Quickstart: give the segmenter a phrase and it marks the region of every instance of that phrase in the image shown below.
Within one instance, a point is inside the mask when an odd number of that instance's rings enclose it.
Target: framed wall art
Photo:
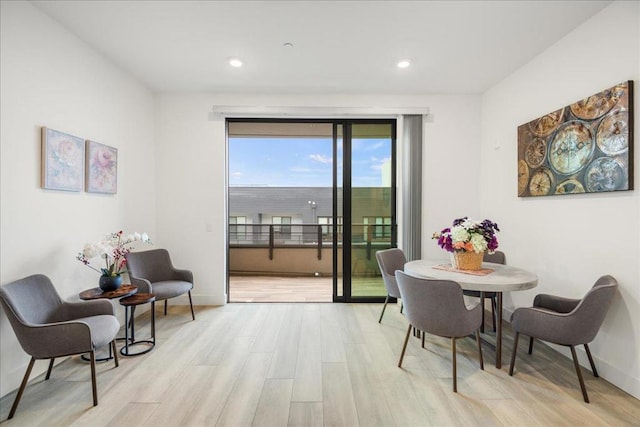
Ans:
[[[117,149],[112,147],[88,140],[86,148],[87,155],[86,158],[86,188],[88,192],[98,193],[115,194],[117,191]]]
[[[55,130],[43,126],[42,131],[41,154],[42,158],[41,183],[42,188],[55,190],[76,191],[82,191],[84,182],[84,170],[85,144],[84,139]]]
[[[633,190],[633,81],[626,81],[522,125],[518,127],[518,196],[523,197]]]

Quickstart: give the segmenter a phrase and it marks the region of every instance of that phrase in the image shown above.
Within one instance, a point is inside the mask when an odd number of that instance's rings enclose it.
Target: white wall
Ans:
[[[199,93],[195,94],[161,94],[156,97],[157,128],[156,133],[158,156],[157,204],[158,208],[158,238],[175,252],[175,264],[193,270],[197,282],[193,292],[195,301],[200,304],[222,304],[226,303],[225,182],[226,178],[225,123],[221,117],[210,121],[209,113],[214,105],[290,107],[352,107],[375,106],[386,108],[429,107],[431,115],[425,126],[425,155],[424,180],[425,190],[423,239],[426,252],[440,252],[434,242],[428,241],[433,231],[448,225],[454,216],[475,215],[479,209],[478,189],[479,162],[480,96],[381,96],[311,95],[307,96],[225,95]]]
[[[611,274],[619,280],[620,290],[597,337],[590,347],[602,377],[640,399],[640,203],[638,131],[636,137],[634,191],[613,193],[525,198],[517,198],[517,126],[626,80],[635,80],[635,111],[636,130],[638,124],[640,73],[640,2],[615,2],[506,79],[485,93],[482,100],[482,139],[481,208],[483,216],[496,220],[501,227],[500,244],[507,254],[508,263],[535,271],[539,276],[539,287],[525,292],[515,292],[505,299],[505,307],[510,312],[515,307],[531,305],[535,293],[551,293],[578,298],[583,296],[600,275]],[[584,351],[579,349],[582,362],[587,363]]]
[[[153,95],[29,3],[2,1],[1,6],[0,42],[1,142],[1,190],[0,283],[4,284],[31,274],[44,273],[52,279],[62,297],[66,299],[77,299],[78,292],[98,285],[98,275],[75,260],[75,256],[86,242],[98,240],[107,233],[122,229],[126,232],[147,231],[155,240],[155,164]],[[45,126],[118,148],[118,191],[116,195],[103,195],[45,190],[40,188],[40,126]],[[3,312],[0,319],[0,396],[18,387],[29,358],[21,349]],[[46,363],[38,362],[32,377],[45,369]]]

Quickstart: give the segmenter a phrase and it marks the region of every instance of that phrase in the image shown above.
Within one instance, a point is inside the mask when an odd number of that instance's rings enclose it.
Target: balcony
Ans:
[[[313,224],[293,224],[289,225],[269,224],[230,224],[229,231],[230,302],[261,301],[332,301],[333,254],[333,226]],[[358,224],[353,226],[352,263],[352,296],[382,296],[386,295],[375,257],[375,251],[389,248],[391,225],[376,225]],[[338,295],[342,294],[342,265],[338,262]],[[338,242],[337,259],[342,260],[342,245]],[[342,238],[342,226],[337,226],[339,242]]]

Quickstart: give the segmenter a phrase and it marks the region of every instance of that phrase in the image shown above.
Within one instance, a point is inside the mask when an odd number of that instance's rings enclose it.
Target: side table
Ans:
[[[138,293],[120,300],[120,304],[125,307],[125,346],[120,349],[120,353],[125,356],[135,356],[144,354],[152,350],[155,346],[155,302],[156,298],[154,294],[146,293]],[[135,340],[135,328],[134,319],[135,307],[146,303],[151,303],[151,337],[147,340]],[[146,344],[148,348],[135,352],[131,352],[129,347],[138,345],[141,344]],[[129,326],[130,324],[131,332],[131,337],[129,337]],[[131,313],[129,316],[129,308],[131,308]]]
[[[135,294],[138,290],[136,285],[130,284],[123,284],[117,289],[113,291],[104,292],[98,287],[85,290],[79,293],[79,298],[82,300],[107,299],[112,299],[128,297]],[[110,345],[108,356],[96,358],[96,361],[107,361],[113,359],[111,347]],[[84,354],[80,357],[84,360],[89,361],[89,360]]]

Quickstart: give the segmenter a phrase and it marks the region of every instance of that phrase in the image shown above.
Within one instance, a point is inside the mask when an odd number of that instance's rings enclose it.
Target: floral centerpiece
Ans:
[[[100,287],[105,291],[117,289],[120,285],[122,280],[120,275],[126,270],[126,260],[125,256],[130,252],[133,243],[139,241],[147,243],[151,243],[149,236],[145,233],[134,233],[125,236],[122,230],[110,234],[103,240],[92,243],[87,243],[82,250],[76,257],[80,262],[99,273],[101,273],[100,282]],[[92,265],[90,260],[98,257],[104,259],[104,265],[97,268]]]
[[[444,229],[440,232],[434,233],[433,238],[438,240],[438,245],[443,249],[452,254],[452,263],[455,268],[463,269],[476,270],[480,268],[482,262],[482,258],[485,252],[493,253],[498,247],[498,241],[495,233],[500,231],[498,225],[492,221],[488,219],[481,221],[469,219],[468,217],[454,219],[452,226]]]

